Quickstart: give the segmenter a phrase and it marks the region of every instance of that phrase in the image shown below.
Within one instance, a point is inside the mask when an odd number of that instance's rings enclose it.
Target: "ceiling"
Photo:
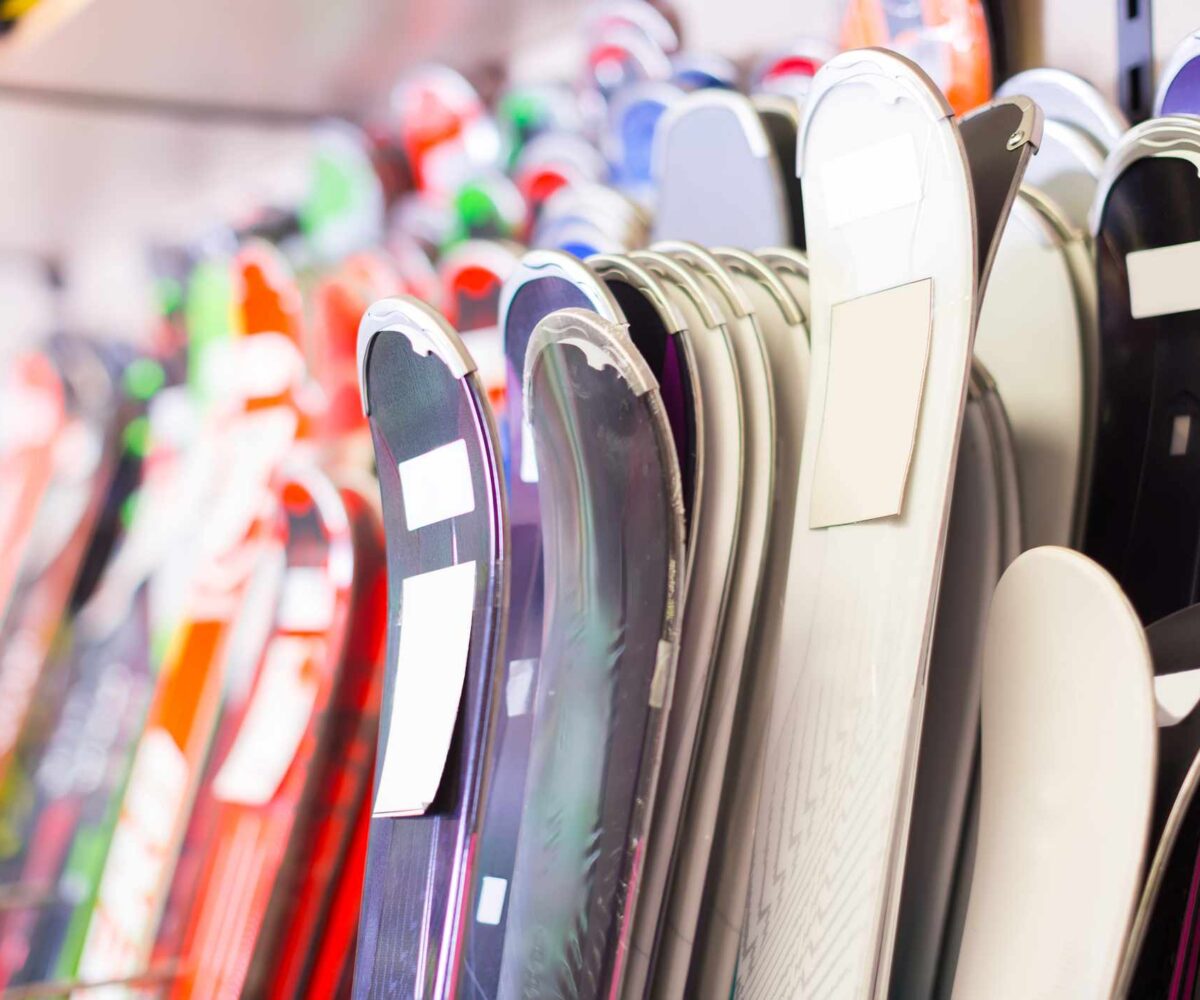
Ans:
[[[153,242],[181,240],[256,203],[293,201],[303,180],[310,122],[329,113],[362,117],[381,104],[399,73],[416,62],[437,59],[470,71],[490,62],[509,62],[525,75],[561,71],[575,65],[582,0],[42,0],[48,11],[70,13],[0,41],[0,324],[0,345],[32,315],[25,298],[12,292],[13,274],[38,275],[46,258],[60,266],[68,282],[53,300],[65,322],[117,330],[139,330],[148,322],[144,249]],[[741,57],[801,35],[834,37],[841,0],[676,0],[690,47]],[[1022,60],[1051,62],[1110,83],[1114,42],[1097,26],[1082,34],[1057,28],[1091,10],[1096,0],[1015,0],[1023,37]],[[1172,24],[1157,35],[1183,33],[1174,23],[1194,18],[1191,0],[1158,0],[1156,22]]]
[[[446,60],[465,68],[504,55],[532,39],[569,28],[576,21],[577,0],[172,0],[91,0],[48,32],[34,33],[27,44],[18,36],[12,46],[0,45],[0,85],[226,106],[240,109],[313,113],[357,113],[384,94],[402,68],[422,59]]]
[[[8,337],[30,323],[28,297],[12,294],[13,274],[38,276],[47,258],[62,270],[67,284],[55,296],[60,316],[70,324],[122,331],[144,330],[147,320],[145,247],[152,242],[182,240],[257,203],[288,203],[304,183],[310,122],[331,114],[360,116],[381,104],[403,68],[432,59],[471,69],[573,30],[581,0],[89,0],[43,0],[77,7],[72,15],[0,41],[0,266],[0,324]]]

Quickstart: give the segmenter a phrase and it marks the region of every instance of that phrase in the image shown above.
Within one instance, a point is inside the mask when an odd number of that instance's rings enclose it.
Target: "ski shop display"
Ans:
[[[1094,308],[1096,278],[1083,237],[1048,199],[1026,186],[1015,202],[1001,241],[980,316],[974,351],[996,382],[1013,428],[1019,472],[1023,544],[1027,547],[1050,544],[1074,547],[1080,543],[1095,419],[1098,350]]]
[[[1108,161],[1093,217],[1099,302],[1100,359],[1097,432],[1084,550],[1113,573],[1147,624],[1197,601],[1195,562],[1200,546],[1199,467],[1200,437],[1194,431],[1200,415],[1195,378],[1198,360],[1193,346],[1196,309],[1200,307],[1190,269],[1200,238],[1200,184],[1194,162],[1200,151],[1200,122],[1185,115],[1151,120],[1132,129]]]
[[[204,524],[196,572],[181,622],[176,626],[160,668],[143,729],[134,752],[95,895],[81,921],[86,926],[71,973],[86,983],[145,976],[167,901],[189,818],[219,721],[225,685],[249,659],[255,660],[269,618],[277,583],[271,479],[294,444],[302,419],[294,398],[303,374],[303,361],[291,340],[279,333],[254,333],[234,342],[234,361],[242,379],[222,420],[214,426],[213,454],[222,456],[224,480]]]
[[[1061,70],[1038,68],[1016,74],[997,88],[997,97],[1025,96],[1039,105],[1045,117],[1042,146],[1027,171],[1026,182],[1058,205],[1075,229],[1086,231],[1091,207],[1103,170],[1104,160],[1128,129],[1128,123],[1121,111],[1092,85],[1079,77]]]
[[[621,327],[589,310],[565,309],[540,321],[529,341],[525,401],[539,461],[547,613],[523,816],[518,840],[499,995],[610,997],[620,993],[641,884],[640,873],[654,800],[679,640],[680,574],[684,557],[682,487],[670,428],[657,384]]]
[[[927,77],[900,56],[866,50],[837,57],[820,71],[807,104],[801,142],[813,299],[813,371],[791,561],[806,571],[789,579],[785,645],[808,655],[781,659],[755,841],[755,867],[736,987],[739,998],[774,997],[833,976],[846,996],[882,990],[890,972],[921,715],[920,681],[930,654],[934,603],[977,304],[993,248],[1040,128],[1035,109],[1004,104],[977,116],[972,128],[970,164],[949,108]],[[863,740],[833,754],[817,737],[826,727],[862,732]],[[855,400],[875,399],[875,420],[864,420]],[[836,899],[836,916],[817,906],[816,897]],[[873,662],[885,654],[890,668],[878,675]],[[977,226],[972,175],[980,182]],[[826,937],[833,924],[841,929],[836,944]],[[853,844],[853,864],[847,868],[844,852]]]
[[[625,318],[606,284],[582,262],[556,251],[532,251],[526,254],[503,287],[499,316],[507,366],[506,455],[511,542],[510,575],[510,610],[507,630],[504,708],[497,720],[491,779],[483,811],[477,851],[476,895],[482,896],[487,886],[508,886],[512,881],[527,788],[526,777],[536,725],[535,693],[539,686],[545,598],[543,575],[543,541],[538,494],[538,469],[530,427],[524,417],[524,365],[530,339],[540,320],[564,308],[587,308],[613,322],[624,324]],[[506,931],[504,907],[488,920],[471,920],[464,958],[472,981],[483,996],[492,996],[498,985]]]
[[[1192,605],[1153,624],[1145,631],[1153,663],[1158,731],[1158,767],[1149,842],[1155,850],[1123,957],[1119,996],[1192,996],[1196,986],[1195,956],[1197,940],[1195,873],[1200,854],[1200,829],[1195,792],[1200,778],[1200,737],[1197,712],[1196,653],[1200,624],[1200,605]]]
[[[686,240],[706,246],[727,245],[746,248],[789,243],[792,235],[791,214],[783,181],[784,171],[794,174],[791,163],[779,163],[765,125],[748,98],[722,90],[704,90],[689,95],[666,112],[656,128],[654,153],[656,198],[653,239]],[[720,158],[708,154],[714,147],[722,150]],[[708,205],[706,212],[696,212],[696,205]]]
[[[1137,905],[1153,798],[1156,753],[1153,677],[1149,652],[1139,618],[1111,576],[1083,555],[1053,546],[1027,551],[1011,565],[997,587],[988,618],[983,657],[982,732],[979,829],[968,907],[952,996],[971,1000],[1020,996],[1093,997],[1114,995],[1123,945]]]
[[[355,57],[335,30],[283,112],[236,104],[247,82],[233,65],[187,157],[202,214],[153,219],[151,195],[104,215],[135,238],[96,243],[88,224],[44,227],[33,266],[52,303],[38,344],[13,340],[0,383],[0,992],[9,997],[426,1000],[978,1000],[1200,997],[1200,484],[1193,338],[1200,196],[1200,30],[1183,39],[1156,81],[1158,118],[1132,128],[1107,91],[1141,109],[1149,80],[1149,3],[1118,5],[1116,71],[1090,43],[1075,59],[1101,86],[1053,66],[1008,72],[1040,43],[1001,0],[846,0],[818,10],[675,11],[666,0],[588,0],[568,40],[551,19],[419,17],[387,63]],[[152,294],[153,328],[136,329],[138,302],[92,304],[136,273]],[[232,109],[246,170],[207,149]],[[155,234],[136,267],[111,267],[141,233]],[[399,24],[365,9],[341,27],[392,30]],[[358,120],[305,123],[311,111],[336,107]],[[178,116],[155,98],[137,113]],[[423,61],[444,47],[457,68]]]
[[[470,846],[477,830],[479,800],[492,725],[495,663],[501,657],[508,606],[508,517],[497,433],[474,363],[458,337],[441,317],[413,299],[391,299],[375,304],[362,319],[358,351],[363,400],[376,448],[388,552],[388,630],[386,667],[369,845],[354,984],[356,997],[398,992],[453,997],[472,873]]]

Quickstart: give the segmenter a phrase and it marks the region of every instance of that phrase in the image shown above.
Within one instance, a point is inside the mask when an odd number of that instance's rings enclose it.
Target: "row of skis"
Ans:
[[[959,118],[917,65],[881,49],[843,52],[812,79],[790,160],[763,109],[732,93],[700,92],[666,113],[654,140],[659,187],[650,249],[578,257],[533,249],[502,282],[497,318],[507,369],[507,418],[494,423],[480,369],[445,319],[413,298],[376,302],[359,327],[359,380],[375,446],[387,533],[392,625],[355,986],[360,996],[665,997],[1181,997],[1198,995],[1200,840],[1200,580],[1200,391],[1193,325],[1200,303],[1200,84],[1199,38],[1160,89],[1161,115],[1133,128],[1087,83],[1041,69],[1008,80],[991,103]]]
[[[511,83],[489,107],[460,75],[436,66],[413,72],[364,132],[343,124],[320,129],[307,199],[177,252],[158,251],[165,317],[148,353],[65,334],[7,364],[0,412],[0,987],[7,995],[534,998],[1195,997],[1200,989],[1200,850],[1197,563],[1200,547],[1200,377],[1188,322],[1199,310],[1200,39],[1182,45],[1159,90],[1159,116],[1134,128],[1086,82],[1050,69],[1018,74],[986,101],[1002,64],[978,0],[943,22],[851,3],[842,41],[893,45],[925,59],[934,81],[902,56],[798,42],[744,69],[685,49],[678,22],[647,3],[612,0],[589,8],[583,85]]]

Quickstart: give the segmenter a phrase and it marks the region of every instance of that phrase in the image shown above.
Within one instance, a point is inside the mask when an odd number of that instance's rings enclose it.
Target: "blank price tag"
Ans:
[[[400,463],[398,467],[404,499],[407,527],[410,531],[473,511],[475,507],[470,462],[465,441],[461,439]]]
[[[1131,316],[1136,319],[1172,314],[1200,309],[1200,283],[1196,280],[1200,270],[1200,241],[1132,252],[1126,258],[1130,295]]]
[[[439,788],[460,705],[468,657],[476,587],[476,563],[472,561],[404,579],[402,586],[400,633],[394,690],[379,781],[372,813],[376,816],[420,815],[428,809]]]
[[[827,386],[817,453],[810,514],[811,529],[900,515],[917,429],[931,333],[932,279],[921,280],[833,306]]]

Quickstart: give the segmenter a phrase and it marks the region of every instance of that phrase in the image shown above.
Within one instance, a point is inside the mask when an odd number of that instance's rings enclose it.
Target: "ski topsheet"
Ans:
[[[1055,206],[1026,189],[1014,204],[983,303],[976,340],[976,353],[996,382],[1013,428],[1020,472],[1022,531],[1026,547],[1048,544],[1072,546],[1080,536],[1080,499],[1087,474],[1087,455],[1094,425],[1096,348],[1093,322],[1094,273],[1077,267],[1071,246],[1082,238],[1072,234]]]
[[[620,995],[635,910],[677,653],[684,537],[681,483],[670,429],[657,384],[622,328],[587,311],[568,308],[542,320],[529,343],[526,368],[526,405],[539,459],[547,609],[525,801],[518,843],[498,997],[573,997],[596,1000]]]
[[[908,850],[905,862],[895,954],[890,987],[892,996],[932,997],[945,956],[949,919],[965,849],[964,833],[977,757],[982,648],[987,609],[994,587],[1021,540],[1006,538],[1004,469],[1012,464],[1010,437],[992,426],[992,413],[985,396],[996,394],[995,386],[978,368],[971,379],[959,447],[929,670]]]
[[[413,299],[397,298],[376,303],[362,319],[358,353],[363,395],[375,445],[383,504],[388,563],[389,635],[371,825],[354,986],[356,997],[411,995],[454,997],[473,868],[471,846],[477,830],[479,800],[496,699],[495,668],[502,651],[508,595],[507,511],[496,431],[475,366],[458,337],[436,313]]]
[[[558,251],[534,251],[527,253],[504,286],[500,307],[500,321],[507,366],[507,481],[511,527],[511,599],[504,663],[496,673],[503,692],[490,766],[490,776],[478,840],[473,892],[477,897],[512,883],[518,831],[524,806],[527,770],[535,716],[534,694],[538,685],[544,602],[542,539],[538,497],[538,466],[528,425],[523,419],[523,371],[528,342],[539,321],[559,308],[587,308],[613,321],[624,323],[619,307],[605,284],[583,263]],[[467,973],[461,986],[471,996],[489,1000],[497,991],[506,930],[507,906],[500,906],[498,911],[471,916],[464,952]]]
[[[867,51],[843,54],[819,71],[809,103],[800,145],[812,280],[813,372],[800,474],[776,695],[767,740],[752,880],[738,976],[739,998],[882,996],[887,988],[933,614],[976,310],[976,232],[969,170],[959,133],[939,92],[915,66],[889,53]],[[870,420],[859,403],[864,395],[875,398]]]
[[[792,234],[791,214],[783,178],[792,165],[779,162],[764,123],[747,97],[725,90],[707,89],[690,94],[666,112],[656,131],[654,153],[657,190],[653,239],[683,239],[708,246],[726,244],[743,248],[790,243]],[[721,149],[721,156],[712,156],[713,149]]]
[[[1200,300],[1193,274],[1200,253],[1200,184],[1195,167],[1200,151],[1200,122],[1189,117],[1154,119],[1132,130],[1109,159],[1093,218],[1099,303],[1100,357],[1098,424],[1084,549],[1115,576],[1147,624],[1195,602],[1200,594],[1194,570],[1200,547],[1200,357],[1195,334]]]
[[[1149,652],[1137,615],[1113,579],[1087,557],[1062,548],[1044,547],[1026,552],[1009,567],[996,590],[989,614],[983,654],[982,731],[979,832],[966,919],[952,995],[963,1000],[1112,997],[1139,889],[1153,797],[1155,761],[1154,698]]]

